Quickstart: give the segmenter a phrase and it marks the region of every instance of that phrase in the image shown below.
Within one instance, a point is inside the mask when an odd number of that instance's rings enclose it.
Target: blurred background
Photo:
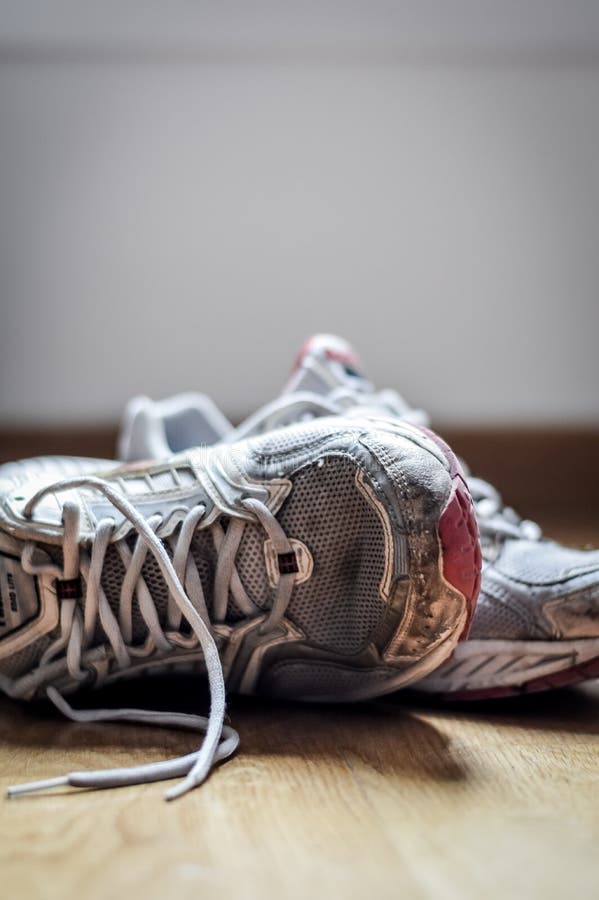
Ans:
[[[537,459],[554,427],[587,437],[582,456],[594,472],[599,405],[597,348],[599,316],[599,4],[585,0],[414,0],[211,2],[8,2],[0,0],[0,419],[3,429],[113,427],[127,398],[143,391],[156,399],[190,387],[207,391],[234,418],[241,418],[280,389],[299,344],[313,331],[339,332],[357,345],[366,370],[377,383],[396,387],[453,435],[485,429],[545,429],[531,457]]]

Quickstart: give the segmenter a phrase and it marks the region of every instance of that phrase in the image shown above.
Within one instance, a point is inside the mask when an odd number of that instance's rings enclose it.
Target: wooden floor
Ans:
[[[203,788],[169,805],[162,800],[163,784],[98,792],[56,793],[1,801],[0,890],[1,898],[195,898],[370,898],[593,897],[599,894],[599,687],[587,687],[475,707],[446,708],[400,695],[370,705],[322,708],[232,700],[229,713],[243,740],[238,757],[220,768]],[[73,725],[42,709],[22,707],[5,700],[0,703],[0,774],[2,786],[66,771],[142,762],[188,752],[196,739],[185,733],[133,726]],[[193,703],[199,686],[179,680],[155,685],[153,704],[181,708]],[[599,530],[593,525],[572,528],[557,521],[552,530],[579,543],[599,543]],[[127,694],[140,688],[119,688]]]

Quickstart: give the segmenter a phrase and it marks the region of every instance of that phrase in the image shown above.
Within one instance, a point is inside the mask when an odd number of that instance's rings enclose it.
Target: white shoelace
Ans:
[[[191,541],[206,510],[202,505],[189,510],[180,527],[172,562],[156,531],[161,522],[159,516],[146,520],[116,488],[99,477],[72,477],[42,488],[28,501],[24,514],[29,517],[44,495],[83,487],[101,492],[139,533],[133,552],[123,540],[115,542],[125,568],[117,620],[99,583],[114,524],[112,518],[99,521],[89,554],[79,543],[79,505],[68,501],[63,505],[63,568],[52,562],[35,561],[36,542],[27,542],[22,552],[22,566],[31,574],[49,574],[62,582],[81,578],[85,583],[84,598],[62,599],[60,609],[60,636],[47,648],[34,675],[43,682],[45,674],[51,674],[57,655],[65,656],[69,675],[78,682],[87,679],[90,673],[81,667],[99,621],[118,667],[126,670],[139,649],[131,645],[133,594],[137,595],[138,607],[149,634],[143,654],[147,655],[149,642],[166,653],[178,646],[190,647],[199,642],[207,672],[211,700],[209,716],[138,709],[74,710],[54,686],[46,687],[47,696],[66,717],[78,722],[127,721],[192,729],[205,733],[200,749],[176,759],[127,768],[81,772],[7,788],[9,797],[64,785],[99,788],[143,783],[184,776],[181,782],[164,794],[170,801],[203,782],[215,764],[234,754],[240,740],[236,731],[225,725],[225,683],[220,656],[210,628],[211,623],[200,577],[190,552]],[[264,611],[252,602],[242,586],[234,561],[248,519],[231,519],[226,532],[218,522],[209,527],[217,550],[212,620],[216,623],[224,623],[230,590],[238,606],[249,616],[264,616]],[[141,571],[148,550],[153,554],[169,591],[168,630],[164,631]],[[262,525],[278,554],[293,553],[293,549],[277,519],[264,503],[252,497],[240,501],[246,511]],[[265,634],[279,624],[289,603],[295,575],[280,574],[271,607],[259,629]],[[0,687],[15,698],[24,693],[29,684],[19,687],[2,677]],[[190,624],[193,635],[182,634],[180,629],[183,618]]]
[[[281,396],[265,406],[232,432],[232,439],[237,439],[278,427],[325,415],[351,414],[352,408],[366,414],[390,415],[417,426],[430,427],[430,418],[423,410],[410,407],[399,393],[391,389],[376,391],[356,391],[344,386],[340,386],[324,396],[310,392],[295,392]],[[524,538],[530,540],[540,540],[542,536],[541,528],[533,521],[520,518],[512,508],[504,505],[500,494],[491,484],[480,478],[473,476],[464,461],[460,459],[475,505],[480,531],[492,537]]]

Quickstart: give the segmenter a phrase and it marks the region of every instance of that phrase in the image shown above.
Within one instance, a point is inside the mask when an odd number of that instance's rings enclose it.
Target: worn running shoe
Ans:
[[[459,644],[452,658],[416,686],[452,699],[483,699],[554,688],[599,676],[599,551],[582,551],[564,547],[543,537],[537,524],[519,518],[513,510],[503,505],[499,493],[484,480],[470,476],[466,479],[474,500],[481,537],[483,558],[482,590],[468,641]],[[411,408],[395,390],[377,391],[364,376],[354,350],[342,339],[322,334],[307,341],[300,352],[290,380],[282,394],[236,429],[222,421],[222,415],[204,395],[182,395],[157,404],[140,397],[128,407],[121,434],[120,451],[125,458],[150,452],[157,455],[168,454],[171,441],[212,442],[217,422],[218,440],[225,441],[308,418],[336,414],[389,416],[394,420],[429,425],[425,412]]]
[[[234,753],[238,735],[224,724],[225,686],[240,693],[301,700],[352,701],[385,694],[431,673],[451,654],[471,615],[478,590],[480,563],[476,526],[470,498],[453,455],[438,440],[406,422],[355,418],[322,418],[226,445],[190,450],[158,462],[115,467],[109,461],[51,458],[0,466],[0,689],[16,699],[46,696],[75,721],[128,720],[197,728],[206,734],[200,751],[180,759],[135,768],[72,774],[11,789],[15,793],[61,785],[110,786],[184,776],[167,795],[171,799],[203,781],[214,763]],[[211,694],[210,718],[134,710],[73,710],[64,696],[82,686],[95,686],[144,672],[197,669],[207,676]]]

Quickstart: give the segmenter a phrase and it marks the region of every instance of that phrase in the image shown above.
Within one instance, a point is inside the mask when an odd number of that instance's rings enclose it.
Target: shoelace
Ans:
[[[10,796],[66,785],[78,787],[112,787],[184,776],[182,781],[165,794],[166,799],[175,799],[203,782],[216,763],[234,754],[240,740],[236,731],[225,725],[225,686],[221,660],[211,629],[211,623],[200,577],[190,552],[191,541],[206,509],[200,505],[187,512],[179,531],[172,562],[156,532],[161,518],[145,519],[131,503],[106,480],[96,477],[70,477],[41,489],[28,501],[24,514],[29,517],[44,495],[76,488],[88,488],[102,493],[139,533],[133,552],[123,540],[115,542],[126,569],[117,620],[100,585],[104,560],[114,526],[112,518],[99,521],[89,554],[79,544],[80,506],[67,500],[63,507],[63,565],[36,561],[36,543],[28,541],[22,552],[22,566],[32,574],[48,573],[60,581],[73,581],[81,576],[86,584],[84,609],[79,598],[62,598],[60,612],[60,635],[46,650],[33,676],[41,682],[56,669],[56,655],[65,656],[70,677],[81,682],[90,675],[81,665],[99,622],[119,668],[126,670],[136,652],[132,639],[132,599],[137,592],[138,606],[153,646],[165,651],[199,642],[206,668],[210,693],[209,717],[140,709],[74,710],[54,686],[46,687],[47,696],[67,718],[80,722],[125,721],[188,728],[205,733],[200,749],[180,758],[133,767],[71,773],[67,775],[7,788]],[[241,500],[249,519],[231,519],[226,533],[218,522],[209,526],[217,551],[212,618],[215,624],[225,621],[229,589],[240,608],[249,616],[265,615],[245,593],[235,566],[235,558],[247,520],[257,520],[263,526],[277,554],[293,553],[293,548],[272,512],[256,497]],[[168,632],[161,628],[158,615],[141,571],[148,550],[154,555],[169,591]],[[278,626],[285,612],[293,590],[294,574],[280,574],[270,611],[259,628],[263,634]],[[31,689],[31,679],[24,679],[18,688],[3,677],[0,685],[7,694],[17,697]],[[190,624],[193,635],[183,635],[180,629],[183,618]]]
[[[468,467],[461,461],[475,506],[480,530],[492,536],[501,536],[518,539],[524,539],[536,541],[542,539],[542,531],[539,525],[531,520],[521,518],[514,509],[504,504],[500,494],[491,484],[480,478],[471,475]]]
[[[399,393],[392,389],[356,391],[344,386],[339,386],[325,396],[310,392],[298,392],[280,396],[257,412],[233,432],[232,440],[296,422],[326,415],[351,414],[352,408],[363,413],[371,412],[400,418],[404,421],[419,426],[430,427],[430,419],[424,410],[410,407]],[[541,540],[542,532],[536,522],[520,518],[511,507],[505,505],[498,491],[488,482],[472,475],[466,463],[460,460],[475,505],[480,531],[492,537],[524,538],[530,540]]]

